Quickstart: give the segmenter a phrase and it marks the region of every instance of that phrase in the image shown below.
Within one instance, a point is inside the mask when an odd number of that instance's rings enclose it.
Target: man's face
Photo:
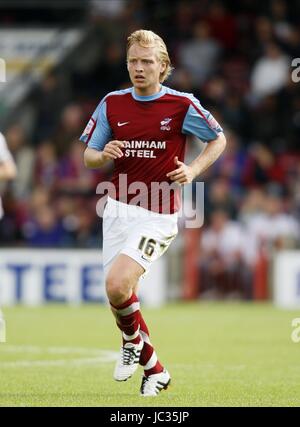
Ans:
[[[159,61],[156,51],[156,47],[142,47],[138,44],[134,43],[130,48],[128,52],[128,63],[127,67],[129,72],[129,75],[133,85],[139,93],[150,94],[158,89],[160,84],[160,74],[166,69],[166,64]]]

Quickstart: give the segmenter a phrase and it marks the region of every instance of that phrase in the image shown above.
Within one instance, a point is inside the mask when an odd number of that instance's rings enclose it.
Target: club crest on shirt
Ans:
[[[172,119],[170,118],[166,118],[164,119],[160,122],[161,126],[160,128],[161,130],[165,130],[169,131],[171,130],[171,126],[170,128],[169,123],[170,123]]]
[[[90,119],[85,129],[84,130],[83,135],[89,135],[93,128],[95,124],[95,122],[93,118],[90,118]]]

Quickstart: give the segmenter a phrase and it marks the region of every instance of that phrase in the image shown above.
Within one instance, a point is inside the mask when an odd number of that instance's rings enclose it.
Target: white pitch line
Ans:
[[[90,355],[91,353],[97,355],[102,352],[107,350],[102,350],[98,348],[76,347],[41,347],[37,346],[15,345],[9,345],[5,345],[0,347],[0,353],[6,352],[13,353],[38,353],[61,354],[72,354],[76,353],[81,354],[86,354]]]
[[[246,369],[246,365],[223,365],[219,364],[201,363],[188,364],[178,363],[174,363],[169,365],[175,368],[192,369],[196,368],[205,369],[212,369],[221,368],[224,370],[241,370]]]
[[[35,367],[64,366],[68,365],[69,366],[76,366],[107,363],[117,360],[115,357],[110,359],[104,358],[100,356],[100,357],[91,358],[75,359],[50,360],[41,360],[31,361],[23,360],[12,362],[4,362],[0,364],[0,368],[8,368],[13,367],[11,368],[22,367]]]
[[[119,353],[113,351],[88,348],[68,347],[46,347],[46,348],[35,346],[6,346],[0,349],[3,354],[3,350],[8,353],[18,353],[43,354],[68,354],[73,355],[77,353],[87,356],[91,356],[91,357],[51,360],[28,360],[6,361],[0,361],[0,368],[19,367],[34,367],[57,366],[76,366],[96,364],[109,363],[117,360]]]

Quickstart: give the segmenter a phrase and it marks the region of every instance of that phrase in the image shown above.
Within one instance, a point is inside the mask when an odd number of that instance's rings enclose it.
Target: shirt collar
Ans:
[[[144,96],[136,95],[134,87],[132,89],[132,95],[135,100],[142,101],[151,101],[159,98],[165,94],[166,93],[166,89],[165,86],[161,85],[161,87],[160,91],[152,95]]]

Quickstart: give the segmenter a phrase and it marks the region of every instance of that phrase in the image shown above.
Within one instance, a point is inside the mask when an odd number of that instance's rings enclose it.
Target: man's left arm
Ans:
[[[192,161],[190,165],[186,165],[186,164],[180,161],[175,157],[174,161],[177,168],[171,172],[167,173],[167,177],[173,181],[179,184],[186,184],[191,183],[194,179],[200,175],[207,169],[217,160],[224,150],[226,146],[226,139],[224,133],[220,132],[216,139],[210,141],[200,155]]]
[[[188,135],[194,135],[202,141],[208,143],[206,147],[202,153],[188,165],[180,161],[175,157],[174,162],[177,168],[167,174],[167,177],[178,184],[187,184],[193,181],[198,176],[204,172],[207,168],[215,162],[224,150],[226,145],[226,140],[222,128],[209,111],[206,110],[194,96],[190,94],[188,97],[189,99],[189,105],[182,126],[182,133]]]

